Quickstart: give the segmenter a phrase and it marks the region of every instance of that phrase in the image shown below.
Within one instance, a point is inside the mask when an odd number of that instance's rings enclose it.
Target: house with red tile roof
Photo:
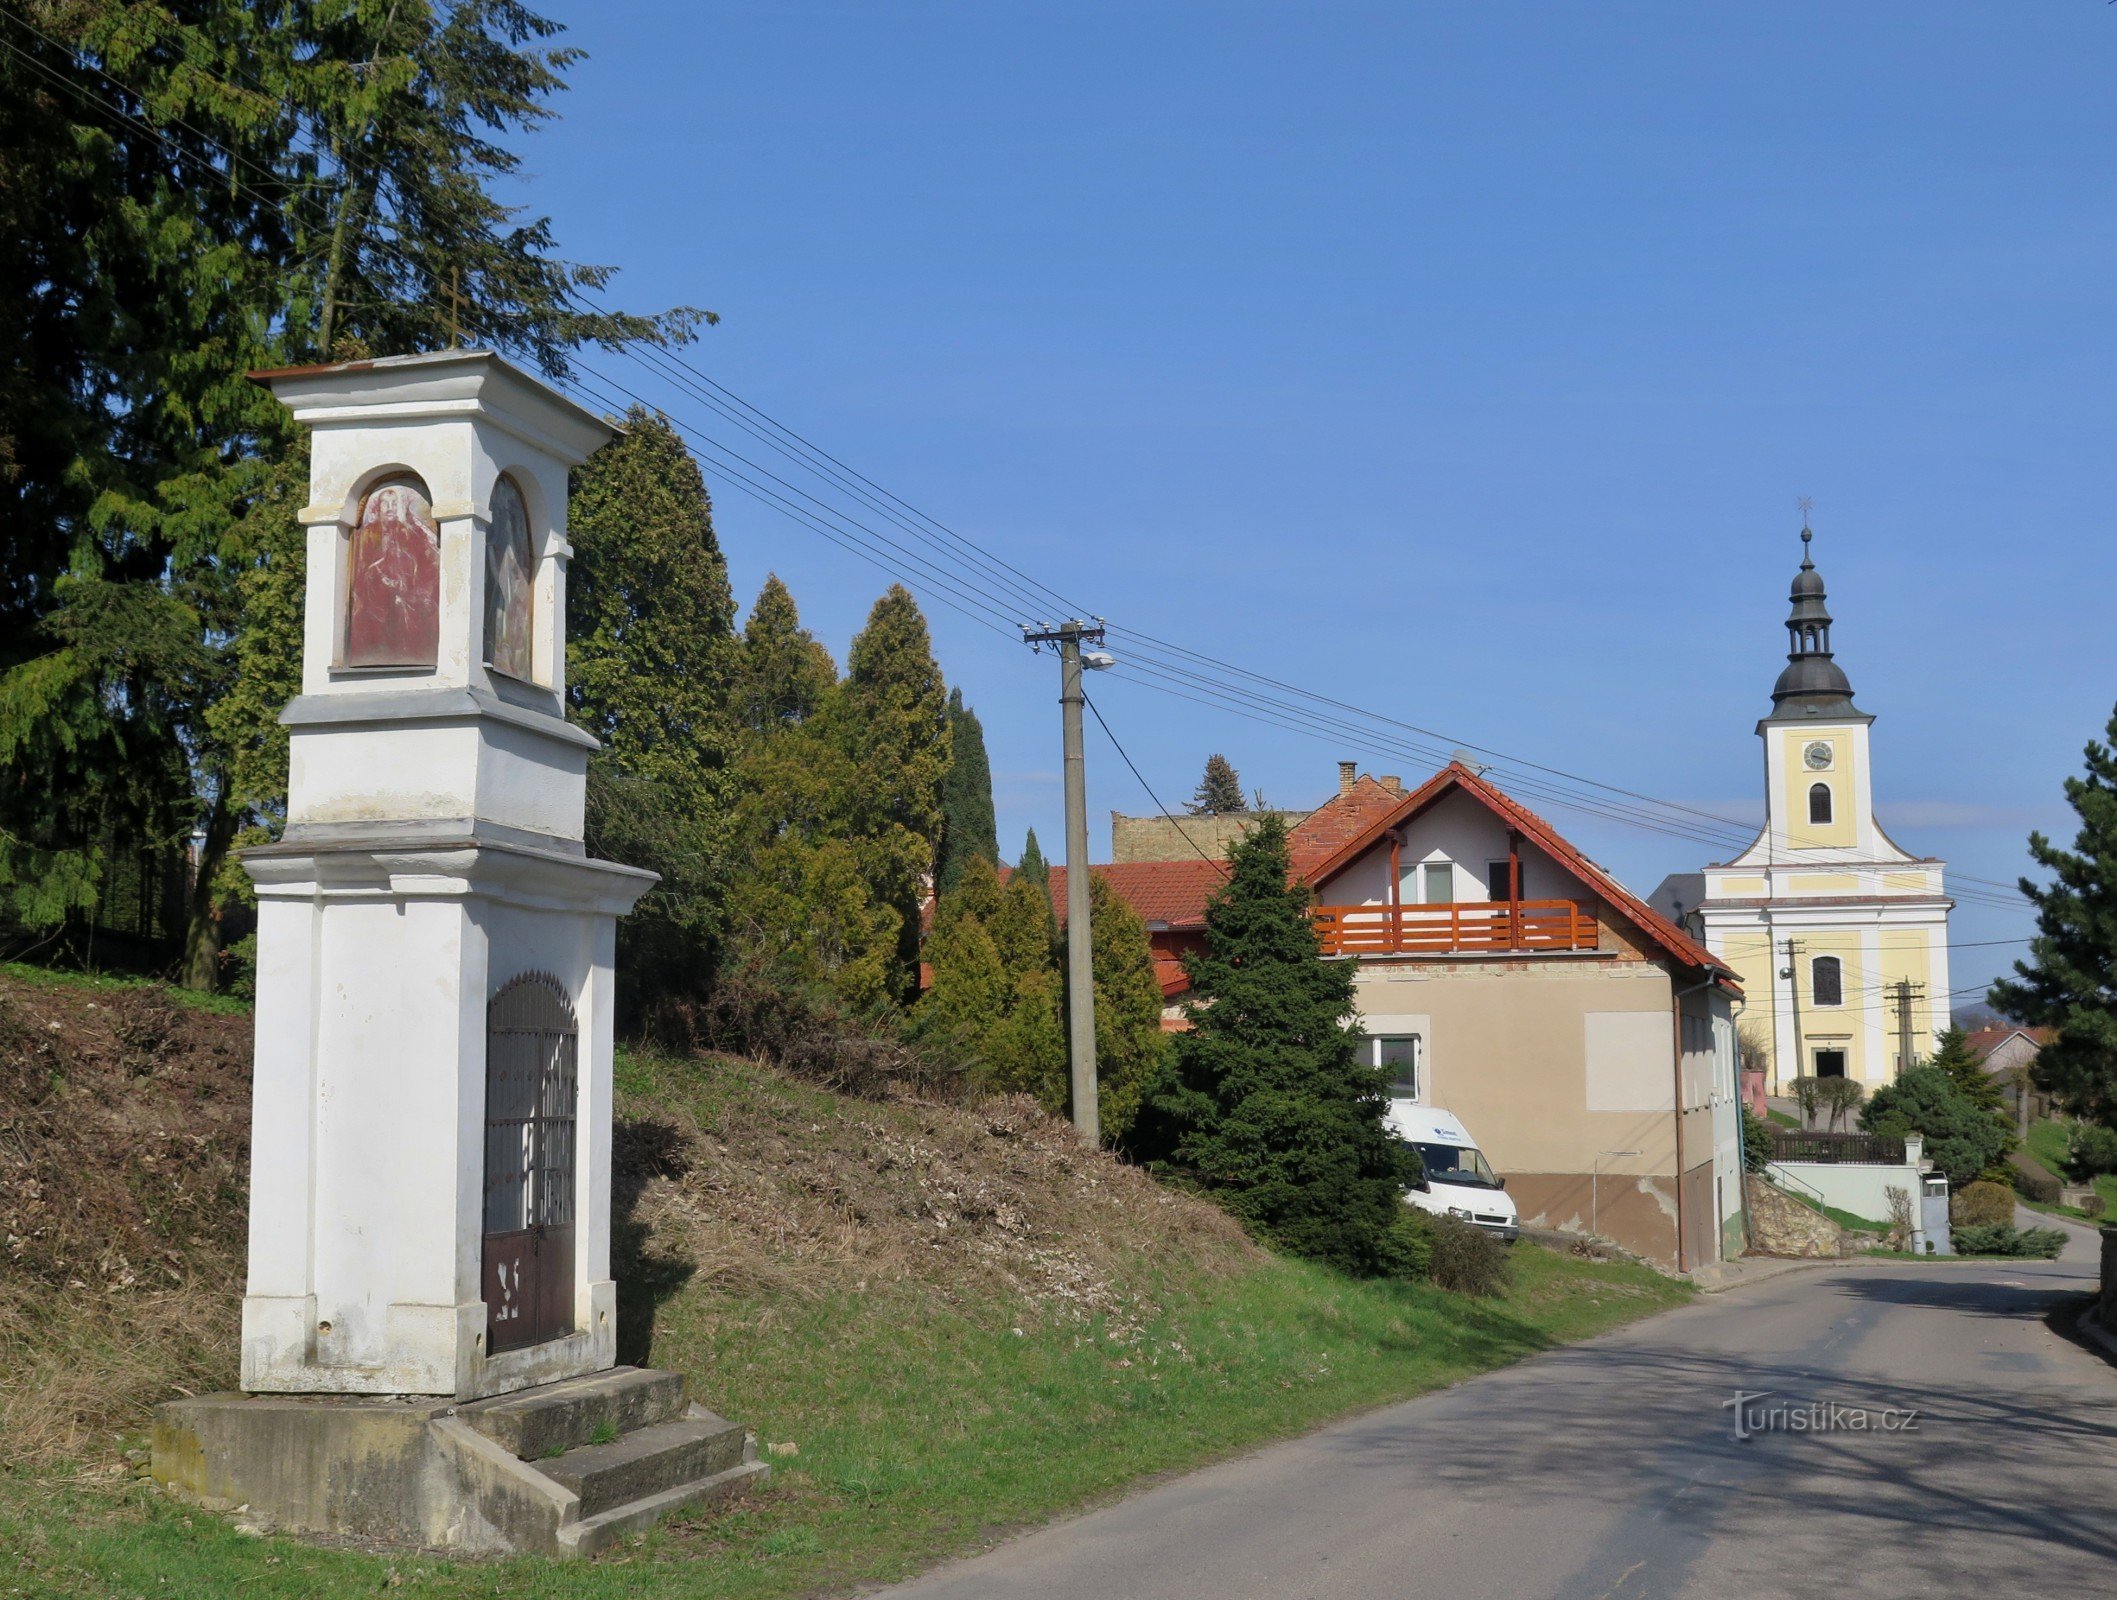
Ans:
[[[1740,1126],[1732,1008],[1742,994],[1734,971],[1581,853],[1552,826],[1471,768],[1454,762],[1414,790],[1342,768],[1338,793],[1295,826],[1289,838],[1293,877],[1309,885],[1325,958],[1355,962],[1355,999],[1370,1060],[1393,1068],[1398,1097],[1450,1111],[1469,1128],[1515,1198],[1524,1223],[1598,1234],[1643,1257],[1682,1271],[1740,1252],[1744,1232]],[[1201,851],[1187,859],[1096,868],[1148,924],[1171,1026],[1180,1026],[1187,985],[1181,956],[1203,942],[1206,904],[1225,876]],[[1053,901],[1064,906],[1064,871],[1052,870]]]

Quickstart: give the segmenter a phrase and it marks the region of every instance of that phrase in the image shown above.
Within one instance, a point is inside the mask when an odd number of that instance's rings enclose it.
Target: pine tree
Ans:
[[[1208,758],[1201,781],[1187,807],[1191,815],[1224,815],[1244,813],[1247,807],[1238,773],[1224,755],[1215,752]]]
[[[20,472],[6,522],[7,645],[0,648],[0,740],[15,780],[0,799],[8,899],[40,924],[94,913],[102,865],[194,834],[201,843],[184,932],[183,979],[207,987],[215,977],[227,851],[246,828],[274,828],[281,795],[243,771],[278,748],[255,666],[300,658],[299,610],[282,602],[299,557],[255,517],[299,443],[281,408],[246,373],[340,354],[440,349],[454,333],[443,309],[455,293],[465,335],[563,376],[571,347],[688,338],[702,314],[680,310],[655,319],[583,310],[579,292],[601,287],[608,271],[564,261],[544,220],[519,214],[494,196],[517,166],[516,136],[543,120],[574,54],[544,45],[557,28],[513,0],[457,5],[262,7],[226,0],[170,8],[89,0],[38,11],[58,46],[33,45],[61,92],[8,93],[6,147],[37,180],[29,194],[0,171],[1,204],[31,207],[24,285],[10,358],[52,378],[0,427]]]
[[[2004,1122],[2006,1114],[2004,1093],[2001,1086],[1970,1047],[1966,1030],[1952,1024],[1940,1034],[1935,1054],[1923,1064],[1946,1071],[1971,1102]]]
[[[1903,1071],[1894,1082],[1878,1088],[1859,1115],[1864,1131],[1895,1137],[1917,1134],[1924,1136],[1924,1152],[1959,1191],[2002,1159],[2010,1138],[2004,1123],[1979,1107],[1965,1094],[1951,1073],[1932,1065],[1920,1065]]]
[[[996,864],[998,849],[989,760],[979,718],[965,705],[959,688],[949,693],[950,759],[941,789],[942,825],[936,881],[937,893],[947,893],[960,879],[968,863],[976,858]]]
[[[1192,984],[1191,1030],[1176,1038],[1175,1082],[1160,1096],[1159,1110],[1175,1130],[1174,1156],[1265,1237],[1290,1250],[1360,1275],[1397,1270],[1403,1262],[1403,1189],[1417,1176],[1416,1157],[1385,1128],[1387,1072],[1362,1064],[1345,1020],[1352,1010],[1352,967],[1322,960],[1303,887],[1291,885],[1284,821],[1270,815],[1229,851],[1230,881],[1208,902],[1205,949],[1185,960]]]
[[[916,965],[920,901],[934,867],[941,828],[941,788],[951,753],[946,691],[923,616],[909,591],[895,584],[876,603],[849,651],[847,676],[839,696],[837,732],[855,767],[851,819],[873,900],[898,912],[901,930],[895,989],[908,1000]]]
[[[1023,850],[1015,870],[1017,874],[1041,885],[1048,884],[1048,865],[1042,854],[1033,827],[1027,833]]]
[[[2081,822],[2071,851],[2059,849],[2039,831],[2029,837],[2031,858],[2052,876],[2047,886],[2023,877],[2020,887],[2037,911],[2037,930],[2027,959],[2015,962],[2016,978],[1996,981],[1988,997],[1993,1008],[2025,1025],[2055,1028],[2057,1037],[2039,1053],[2033,1072],[2038,1086],[2061,1095],[2080,1113],[2117,1127],[2117,754],[2117,714],[2113,714],[2102,742],[2087,743],[2083,776],[2067,778],[2064,793]]]
[[[807,721],[820,710],[837,685],[837,668],[827,649],[802,627],[793,597],[775,573],[767,577],[744,628],[737,706],[738,719],[745,728],[758,733]]]
[[[619,953],[629,978],[621,993],[631,1016],[668,997],[704,990],[711,977],[733,829],[729,791],[737,735],[730,710],[739,666],[732,593],[700,467],[668,420],[641,408],[626,416],[624,434],[592,456],[574,476],[568,516],[574,555],[568,573],[568,701],[578,721],[605,744],[590,772],[586,834],[595,853],[660,873],[662,879],[618,929]]]
[[[1151,1081],[1156,1077],[1169,1045],[1162,1024],[1163,998],[1144,921],[1109,885],[1101,873],[1090,877],[1090,916],[1100,1128],[1105,1141],[1120,1145],[1129,1133]]]

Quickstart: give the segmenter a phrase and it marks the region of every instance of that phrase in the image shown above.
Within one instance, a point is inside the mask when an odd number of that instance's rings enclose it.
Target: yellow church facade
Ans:
[[[1746,997],[1735,1023],[1768,1052],[1768,1090],[1781,1094],[1796,1076],[1851,1076],[1872,1090],[1930,1051],[1948,1020],[1948,900],[1942,861],[1906,852],[1882,830],[1874,815],[1870,734],[1873,718],[1853,705],[1851,684],[1832,656],[1823,582],[1805,548],[1812,535],[1803,529],[1804,559],[1792,587],[1788,663],[1773,691],[1773,711],[1756,726],[1764,747],[1766,820],[1754,842],[1733,860],[1664,881],[1656,907],[1677,917],[1740,976]]]

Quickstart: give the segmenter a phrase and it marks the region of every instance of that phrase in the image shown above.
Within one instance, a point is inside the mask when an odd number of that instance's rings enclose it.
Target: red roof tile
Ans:
[[[1204,925],[1206,901],[1227,878],[1226,868],[1217,863],[1195,858],[1189,861],[1137,862],[1092,866],[1091,871],[1105,880],[1109,887],[1146,922],[1176,928],[1198,928]],[[1066,913],[1066,867],[1049,867],[1049,888],[1055,913],[1063,923]]]

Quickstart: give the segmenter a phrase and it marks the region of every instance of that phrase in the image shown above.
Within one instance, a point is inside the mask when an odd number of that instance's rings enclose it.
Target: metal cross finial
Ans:
[[[1797,498],[1797,506],[1802,516],[1804,538],[1809,534],[1808,524],[1814,503],[1812,497],[1802,496]]]

